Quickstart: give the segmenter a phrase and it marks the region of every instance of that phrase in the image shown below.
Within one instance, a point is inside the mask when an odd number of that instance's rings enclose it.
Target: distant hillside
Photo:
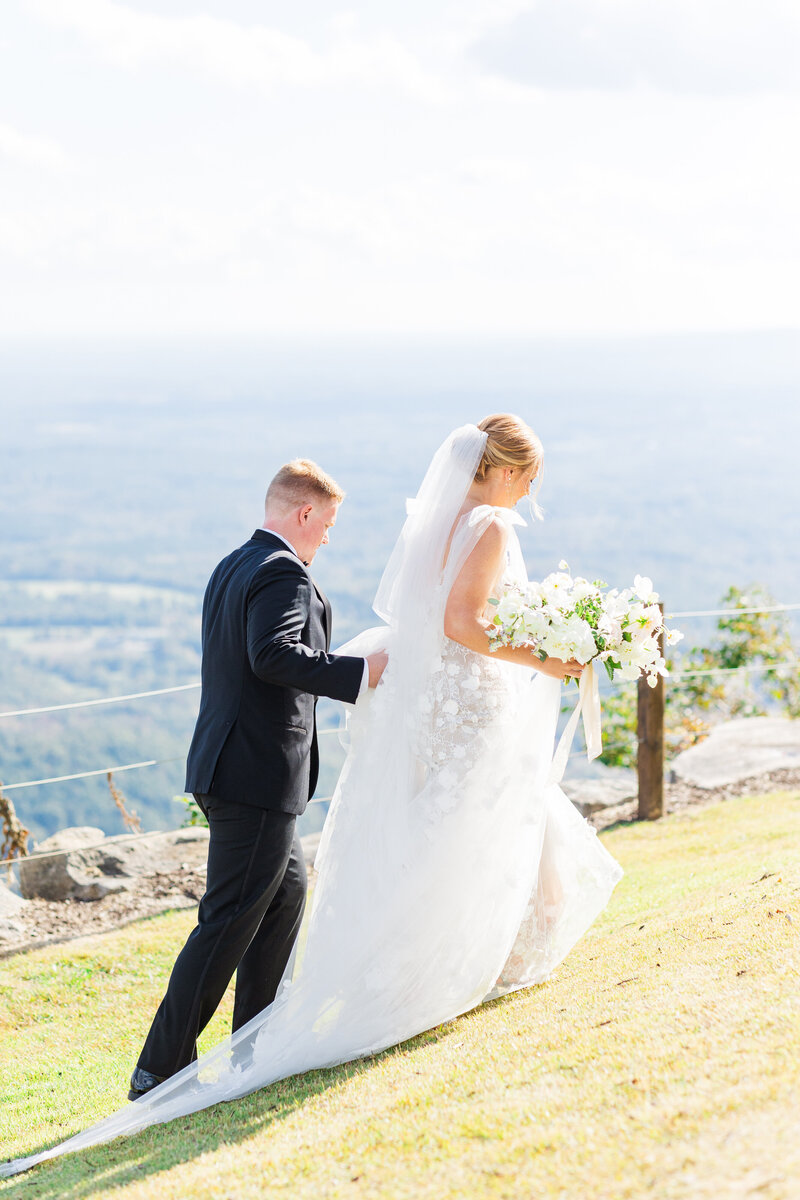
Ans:
[[[0,367],[0,710],[45,705],[186,683],[198,676],[199,611],[205,582],[217,561],[259,525],[265,485],[279,464],[297,454],[315,457],[340,480],[348,492],[329,547],[322,548],[313,568],[334,604],[334,645],[375,620],[370,607],[383,564],[402,524],[405,497],[415,492],[433,450],[452,427],[496,410],[517,411],[528,418],[543,438],[547,456],[540,498],[547,520],[521,532],[530,574],[542,576],[565,557],[574,571],[624,585],[638,572],[651,575],[669,608],[711,608],[730,584],[760,579],[784,602],[800,601],[800,541],[790,535],[800,510],[800,477],[794,460],[800,437],[800,335],[778,333],[709,337],[436,344],[85,346],[4,347]],[[135,704],[0,721],[0,778],[6,784],[131,761],[184,757],[198,698],[189,693]],[[120,828],[103,779],[10,793],[36,835],[88,820],[113,832]],[[150,828],[174,823],[184,770],[180,762],[119,777],[118,783]],[[322,795],[331,791],[341,757],[334,738],[323,741]],[[687,643],[705,635],[699,623],[687,629]],[[321,708],[324,724],[339,720],[331,706]]]

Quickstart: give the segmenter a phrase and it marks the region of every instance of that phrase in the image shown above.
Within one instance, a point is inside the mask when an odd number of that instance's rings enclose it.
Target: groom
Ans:
[[[205,593],[202,618],[202,690],[198,718],[188,756],[186,785],[207,817],[210,831],[206,891],[199,905],[198,922],[174,965],[169,984],[131,1078],[129,1099],[133,1101],[196,1059],[196,1039],[214,1013],[233,974],[237,972],[232,1031],[236,1032],[273,1000],[299,931],[306,895],[306,871],[295,823],[315,789],[319,767],[314,708],[319,695],[353,703],[363,687],[377,685],[387,661],[383,653],[363,658],[329,655],[331,607],[307,569],[320,545],[326,544],[344,494],[336,483],[310,460],[294,460],[282,467],[267,489],[264,526],[216,567]]]

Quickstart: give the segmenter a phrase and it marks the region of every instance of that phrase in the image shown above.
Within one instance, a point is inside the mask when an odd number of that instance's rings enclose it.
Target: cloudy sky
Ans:
[[[456,0],[185,0],[4,0],[0,42],[0,334],[348,334],[369,331],[437,334],[615,332],[786,327],[800,325],[800,169],[800,7],[795,0]]]

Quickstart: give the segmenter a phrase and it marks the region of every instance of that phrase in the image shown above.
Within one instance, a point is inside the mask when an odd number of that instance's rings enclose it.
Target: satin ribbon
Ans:
[[[580,717],[583,716],[583,724],[588,760],[592,761],[600,755],[602,748],[601,712],[598,677],[592,664],[588,664],[582,672],[579,683],[579,700],[559,741],[552,763],[547,784],[558,784],[563,777]]]

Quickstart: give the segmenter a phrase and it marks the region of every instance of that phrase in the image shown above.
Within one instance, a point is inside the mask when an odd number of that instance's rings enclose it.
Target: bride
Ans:
[[[518,418],[501,413],[455,430],[435,453],[380,583],[374,607],[386,625],[362,635],[344,649],[354,654],[388,645],[390,661],[378,690],[358,701],[348,720],[349,751],[327,819],[316,863],[319,872],[304,951],[289,967],[274,1002],[220,1046],[120,1111],[48,1151],[1,1166],[0,1175],[243,1095],[291,1075],[373,1054],[460,1015],[485,1001],[544,980],[603,909],[622,872],[559,788],[549,780],[563,677],[580,675],[578,663],[539,659],[524,646],[488,653],[486,604],[506,587],[526,581],[515,525],[525,524],[513,510],[542,468],[542,447],[532,430]]]

